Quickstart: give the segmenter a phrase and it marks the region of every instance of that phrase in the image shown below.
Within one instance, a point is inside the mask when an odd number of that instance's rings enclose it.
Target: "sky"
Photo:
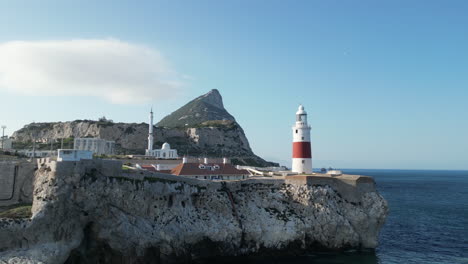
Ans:
[[[290,166],[292,130],[298,105],[304,104],[311,128],[313,167],[402,169],[468,169],[468,28],[468,1],[399,1],[336,1],[332,0],[314,1],[237,0],[233,1],[86,1],[17,0],[0,2],[0,90],[2,110],[0,124],[7,126],[6,135],[31,122],[66,121],[78,119],[96,119],[102,116],[121,122],[147,122],[149,108],[154,107],[155,120],[159,120],[190,100],[213,89],[218,89],[223,97],[225,107],[244,129],[253,151],[263,158]]]

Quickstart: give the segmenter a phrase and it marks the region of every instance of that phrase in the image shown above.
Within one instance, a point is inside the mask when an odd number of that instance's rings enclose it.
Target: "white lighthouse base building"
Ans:
[[[292,172],[298,173],[301,174],[311,174],[312,172],[312,159],[310,158],[303,159],[301,158],[293,158],[292,163]]]

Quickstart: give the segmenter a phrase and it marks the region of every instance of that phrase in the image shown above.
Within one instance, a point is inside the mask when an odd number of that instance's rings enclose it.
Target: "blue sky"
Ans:
[[[308,112],[311,125],[314,167],[420,169],[468,169],[468,1],[204,1],[2,1],[0,11],[0,89],[4,112],[0,117],[0,123],[8,125],[8,134],[32,121],[62,121],[78,119],[95,119],[103,115],[116,121],[131,122],[146,122],[149,107],[154,106],[157,121],[193,98],[215,88],[223,95],[225,106],[243,127],[255,153],[267,159],[290,165],[292,129],[295,112],[299,103],[303,104]],[[119,98],[109,98],[114,89],[125,90]],[[47,78],[38,78],[34,66],[47,73]],[[100,79],[104,75],[112,79]],[[102,57],[95,54],[107,53]]]

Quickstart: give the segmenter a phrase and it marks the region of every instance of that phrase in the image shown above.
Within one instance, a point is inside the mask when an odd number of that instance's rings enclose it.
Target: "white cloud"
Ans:
[[[174,71],[158,51],[144,46],[132,44],[113,39],[93,40],[42,41],[16,41],[0,43],[0,88],[18,94],[33,96],[91,96],[103,98],[113,103],[123,104],[132,103],[142,103],[169,97],[181,91],[182,82],[185,78]]]

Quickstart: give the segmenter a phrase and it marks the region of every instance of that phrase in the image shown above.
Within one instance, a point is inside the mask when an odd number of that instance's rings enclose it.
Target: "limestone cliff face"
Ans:
[[[365,183],[355,185],[335,179],[309,184],[299,180],[250,180],[227,182],[214,182],[148,173],[122,173],[118,163],[111,161],[86,161],[77,163],[43,163],[37,173],[34,193],[33,216],[31,220],[15,221],[0,219],[0,236],[10,238],[0,240],[0,262],[15,260],[19,263],[155,263],[185,262],[203,257],[269,254],[297,254],[311,252],[317,248],[339,249],[348,248],[376,248],[378,232],[384,221],[388,210],[386,202],[375,190],[373,181],[369,178]]]
[[[279,164],[267,162],[253,153],[243,129],[227,111],[224,107],[221,95],[216,89],[196,98],[160,121],[155,129],[155,143],[154,148],[160,148],[164,142],[170,143],[172,148],[177,149],[179,154],[194,156],[205,155],[217,157],[225,156],[236,159],[236,163],[257,166],[274,166]],[[86,120],[78,120],[70,122],[40,123],[32,123],[17,131],[12,135],[16,148],[32,148],[32,142],[34,138],[43,144],[44,149],[50,149],[50,141],[55,140],[55,148],[59,148],[62,138],[71,140],[65,143],[64,148],[73,148],[71,138],[84,137],[95,137],[115,141],[117,154],[144,154],[147,146],[148,124],[142,123],[115,123],[105,120],[98,121]]]
[[[195,156],[200,155],[219,156],[223,155],[233,158],[237,158],[244,160],[253,165],[262,166],[268,166],[272,164],[267,162],[253,153],[248,141],[242,128],[234,122],[225,121],[222,123],[206,123],[197,127],[183,128],[169,128],[155,127],[155,148],[160,148],[164,142],[170,143],[172,148],[178,149],[179,155],[190,155]],[[31,142],[34,136],[39,142],[48,142],[51,138],[56,140],[55,147],[59,148],[61,139],[84,137],[96,137],[115,141],[117,145],[117,150],[118,154],[144,154],[144,151],[147,146],[148,124],[117,123],[93,121],[74,121],[72,122],[44,123],[35,123],[27,125],[23,129],[16,131],[13,135],[15,142]],[[73,148],[73,142],[65,143],[64,147]],[[50,145],[44,144],[46,149],[50,149]]]

